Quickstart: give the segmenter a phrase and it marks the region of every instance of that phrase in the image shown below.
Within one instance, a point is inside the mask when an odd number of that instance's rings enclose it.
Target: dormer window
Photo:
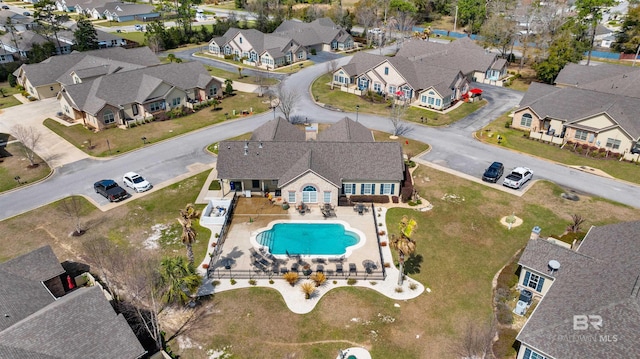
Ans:
[[[239,39],[240,44],[242,44],[243,40],[241,36]]]
[[[389,74],[389,69],[390,68],[386,67],[384,69],[384,74],[387,75]]]

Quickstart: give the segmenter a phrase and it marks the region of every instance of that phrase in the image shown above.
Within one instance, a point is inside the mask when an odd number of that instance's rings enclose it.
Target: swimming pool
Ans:
[[[326,256],[338,256],[349,255],[353,248],[359,247],[363,244],[364,234],[360,231],[352,228],[345,222],[334,221],[330,222],[325,221],[315,222],[310,221],[302,222],[288,222],[274,221],[269,226],[258,231],[255,237],[256,244],[263,247],[267,247],[273,255],[299,255],[315,257]]]

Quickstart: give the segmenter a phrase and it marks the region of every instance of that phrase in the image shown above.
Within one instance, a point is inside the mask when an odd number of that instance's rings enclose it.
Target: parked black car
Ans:
[[[482,180],[488,182],[496,183],[500,178],[503,174],[504,170],[504,167],[502,163],[498,162],[493,162],[485,171],[482,177]]]
[[[115,181],[109,179],[105,179],[94,183],[94,190],[106,198],[111,202],[116,202],[125,199],[129,197],[129,193],[118,185]]]

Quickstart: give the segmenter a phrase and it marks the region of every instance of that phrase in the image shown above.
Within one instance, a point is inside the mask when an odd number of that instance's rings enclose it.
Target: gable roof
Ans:
[[[344,118],[318,134],[317,137],[318,141],[349,142],[375,142],[372,132],[362,124],[353,121],[347,117]]]
[[[77,29],[77,24],[73,23],[68,29],[62,30],[58,32],[58,38],[67,42],[75,44],[75,35],[74,33]],[[116,35],[116,33],[111,33],[99,30],[100,29],[96,29],[97,38],[98,42],[109,43],[113,40],[121,41],[125,39],[120,36]]]
[[[16,47],[16,43],[18,51],[23,51],[27,52],[32,50],[34,44],[42,45],[51,41],[46,37],[36,33],[30,30],[26,30],[15,34],[15,43],[14,40],[14,36],[10,33],[5,33],[4,35],[0,36],[0,40],[2,43],[12,47]],[[64,46],[67,44],[59,44]]]
[[[568,258],[555,275],[556,279],[527,322],[518,335],[517,340],[552,358],[596,357],[634,358],[640,350],[640,337],[636,334],[640,328],[640,301],[639,297],[640,285],[640,263],[637,259],[640,255],[638,240],[640,232],[640,222],[629,222],[598,227],[592,227],[577,250],[579,255]],[[576,331],[573,327],[573,316],[579,314],[600,315],[604,325],[598,330],[591,328],[584,331]],[[570,340],[578,335],[596,336],[596,340]],[[599,340],[600,337],[616,338],[615,342]]]
[[[275,120],[269,121],[254,130],[251,137],[251,140],[256,141],[305,141],[305,133],[282,117],[279,117]]]
[[[266,34],[254,29],[247,29],[229,28],[222,37],[216,37],[209,41],[222,47],[234,41],[240,34],[243,38],[243,40],[249,43],[254,51],[259,55],[268,52],[275,58],[284,56],[285,53],[292,49],[296,49],[299,45],[295,40],[288,38]]]
[[[142,14],[148,14],[154,12],[154,7],[150,5],[144,4],[137,4],[118,2],[106,2],[103,6],[94,8],[95,10],[101,13],[107,12],[114,15],[121,16],[132,16]]]
[[[24,72],[32,85],[37,86],[47,85],[56,83],[69,84],[73,83],[70,73],[75,70],[85,68],[91,68],[102,65],[109,66],[111,72],[133,69],[156,65],[160,63],[157,57],[148,47],[143,47],[130,49],[126,49],[121,47],[112,47],[108,48],[83,52],[74,52],[70,54],[64,55],[53,56],[37,64],[24,64],[19,69]]]
[[[196,61],[178,63],[172,63],[110,74],[86,82],[64,86],[64,96],[71,99],[77,109],[94,115],[107,104],[117,107],[135,102],[140,103],[146,102],[157,87],[163,82],[183,90],[198,88],[204,89],[212,81],[220,82],[210,76],[202,64]]]
[[[217,165],[218,177],[228,179],[267,179],[278,180],[278,186],[282,186],[301,175],[311,171],[321,176],[338,187],[342,185],[342,180],[364,180],[399,181],[403,179],[403,170],[402,149],[398,142],[374,142],[369,139],[365,142],[324,141],[318,136],[319,141],[292,140],[264,141],[224,141],[220,143]],[[359,138],[362,134],[360,129],[356,129],[360,124],[338,125],[357,130],[353,131]],[[354,122],[349,119],[344,119],[340,122]],[[273,120],[269,122],[281,122],[281,120]],[[331,134],[325,137],[338,137]]]
[[[596,65],[588,66],[571,63],[567,63],[563,69],[559,73],[555,80],[555,84],[560,85],[581,87],[583,85],[609,78],[615,76],[640,70],[637,68],[626,66],[621,66],[603,63]]]
[[[349,39],[352,36],[339,26],[334,23],[331,19],[326,17],[317,19],[309,23],[302,22],[297,20],[291,20],[283,21],[272,34],[278,36],[291,38],[304,46],[313,46],[323,43],[328,44],[335,40],[343,42]]]
[[[65,273],[65,271],[58,261],[51,247],[47,245],[30,252],[0,264],[0,270],[32,280],[43,282]]]

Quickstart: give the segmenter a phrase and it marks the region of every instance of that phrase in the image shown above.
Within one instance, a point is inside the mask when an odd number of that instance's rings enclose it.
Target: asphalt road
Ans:
[[[92,183],[104,178],[111,178],[121,182],[121,175],[129,170],[141,173],[156,185],[192,173],[193,165],[212,166],[216,159],[205,151],[206,146],[215,142],[249,132],[273,118],[273,113],[267,113],[226,122],[172,139],[147,146],[136,151],[105,160],[87,159],[59,167],[49,179],[40,183],[0,195],[0,220],[34,209],[73,194],[84,194],[102,206],[108,205],[107,200],[93,192]],[[599,196],[635,207],[640,207],[640,187],[627,183],[590,174],[528,155],[485,144],[474,139],[471,134],[500,115],[512,109],[520,100],[522,94],[508,89],[481,85],[489,102],[487,106],[457,123],[447,127],[432,127],[409,123],[411,130],[406,137],[428,143],[432,146],[432,150],[421,158],[451,169],[477,178],[492,161],[502,161],[508,170],[513,167],[522,165],[533,169],[535,179],[547,179],[569,189]],[[325,109],[314,102],[308,92],[313,80],[328,70],[321,64],[304,69],[284,78],[285,87],[303,95],[292,112],[306,117],[313,122],[334,123],[346,116],[356,119],[356,114]],[[394,130],[388,118],[359,113],[358,120],[369,128],[389,132]],[[338,61],[343,65],[349,61],[349,57],[342,57]]]

